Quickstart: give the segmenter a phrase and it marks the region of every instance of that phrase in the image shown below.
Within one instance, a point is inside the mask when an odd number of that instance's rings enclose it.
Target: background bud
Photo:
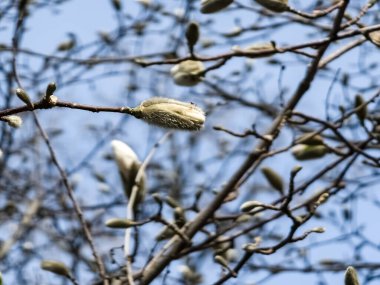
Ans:
[[[201,3],[201,13],[208,14],[217,12],[229,6],[233,1],[234,0],[202,0]]]
[[[284,12],[288,10],[289,10],[288,1],[289,0],[254,0],[258,3],[268,9],[274,12]]]

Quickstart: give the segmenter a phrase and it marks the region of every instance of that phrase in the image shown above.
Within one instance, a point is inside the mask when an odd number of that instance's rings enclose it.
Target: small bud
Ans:
[[[214,258],[215,261],[221,265],[226,268],[228,268],[228,264],[227,260],[226,260],[220,255],[215,255]]]
[[[296,165],[296,167],[295,165],[291,171],[292,175],[296,175],[298,172],[302,170],[302,166]]]
[[[282,179],[280,175],[272,169],[268,167],[262,167],[261,170],[267,180],[272,187],[277,190],[282,194],[283,194],[284,188]]]
[[[326,202],[329,197],[329,193],[325,192],[327,193],[324,193],[319,196],[317,201],[316,202],[316,203],[318,206]]]
[[[229,6],[233,1],[234,0],[202,0],[201,3],[201,13],[208,14],[217,12]]]
[[[374,44],[378,47],[380,47],[380,31],[375,31],[368,34],[369,38],[373,44]]]
[[[311,232],[318,233],[324,233],[325,232],[325,228],[323,227],[318,227],[311,229]]]
[[[119,171],[120,176],[122,180],[125,194],[129,199],[132,192],[133,187],[135,184],[136,177],[141,164],[137,156],[133,150],[126,144],[121,141],[117,140],[113,140],[111,143],[114,155]],[[145,183],[146,177],[144,172],[140,179],[137,183],[138,190],[134,206],[135,209],[143,200],[145,195]]]
[[[365,101],[362,96],[358,95],[356,95],[355,98],[355,108],[359,108],[356,112],[356,114],[360,122],[363,123],[366,117],[367,113],[367,106],[365,105]]]
[[[58,101],[58,97],[54,95],[52,95],[48,97],[48,103],[50,106],[54,106],[56,105]]]
[[[240,206],[240,211],[245,212],[249,212],[258,207],[260,207],[264,204],[258,201],[254,201],[254,200],[252,201],[248,201],[244,203]]]
[[[186,37],[188,45],[191,51],[192,51],[194,46],[197,42],[199,38],[199,25],[195,22],[190,22],[187,27],[186,32]]]
[[[244,48],[238,47],[240,46],[233,46],[232,49],[235,53],[240,53],[259,52],[266,52],[270,51],[274,52],[275,50],[275,43],[273,42],[269,42],[267,43],[256,43],[251,45]],[[268,55],[264,55],[262,56],[254,56],[258,58],[261,57],[269,56]]]
[[[197,131],[201,129],[206,119],[203,110],[192,103],[188,103],[166,98],[155,97],[142,102],[137,108],[132,109],[136,116],[137,117],[142,119],[149,123],[166,128],[178,129],[192,131]]]
[[[303,144],[295,145],[292,149],[292,153],[294,157],[298,160],[308,160],[320,158],[324,156],[328,151],[328,149],[323,145],[319,145],[311,146]]]
[[[25,90],[21,89],[22,88],[17,88],[16,90],[16,94],[20,100],[22,100],[28,107],[33,108],[33,105],[28,95]]]
[[[350,266],[346,269],[345,276],[345,285],[360,285],[358,278],[357,273],[354,267]]]
[[[185,213],[183,209],[180,207],[176,207],[174,211],[174,215],[175,223],[179,228],[186,224],[186,220]]]
[[[48,84],[46,91],[46,97],[44,98],[47,98],[53,95],[57,87],[56,88],[56,83],[54,82],[52,82]]]
[[[284,12],[289,10],[288,1],[289,0],[254,0],[258,3],[268,9],[274,12],[280,12],[278,13]]]
[[[114,228],[123,229],[129,228],[136,225],[136,223],[128,219],[115,218],[111,218],[105,222],[105,225],[110,228]]]
[[[43,260],[40,265],[40,267],[44,270],[49,271],[58,275],[65,276],[70,276],[70,272],[66,265],[63,263],[58,261],[48,260]]]
[[[310,132],[312,133],[306,133],[300,136],[296,139],[296,143],[298,144],[313,145],[323,145],[324,143],[323,139],[321,135],[317,134]]]
[[[7,122],[9,126],[15,128],[19,128],[22,124],[23,123],[22,118],[16,115],[9,115],[11,116],[7,116],[0,118],[3,120]]]
[[[186,60],[172,67],[171,71],[170,72],[173,79],[176,84],[182,86],[194,86],[199,83],[202,79],[200,75],[205,69],[203,63],[200,61]]]

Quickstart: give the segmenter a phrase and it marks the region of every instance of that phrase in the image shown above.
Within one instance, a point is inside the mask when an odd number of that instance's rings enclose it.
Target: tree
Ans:
[[[359,283],[353,265],[365,285],[378,281],[376,218],[380,206],[377,190],[379,162],[379,113],[378,54],[380,43],[379,6],[377,1],[308,1],[266,0],[139,1],[6,0],[0,2],[1,107],[0,111],[1,189],[1,270],[5,284],[38,284],[60,280],[64,284],[280,284],[288,283],[331,284],[342,282],[347,267],[346,282]]]

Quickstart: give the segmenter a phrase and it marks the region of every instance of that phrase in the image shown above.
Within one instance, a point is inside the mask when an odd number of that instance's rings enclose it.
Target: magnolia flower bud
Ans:
[[[276,47],[275,44],[275,42],[269,42],[267,43],[256,43],[251,45],[244,48],[242,48],[238,46],[233,46],[232,49],[235,53],[239,53],[256,52],[263,52],[272,51],[274,52]],[[264,55],[262,56],[254,56],[257,57],[264,57],[269,55]]]
[[[129,199],[132,192],[133,186],[137,183],[138,190],[134,206],[135,210],[139,203],[143,201],[145,192],[145,182],[146,178],[144,172],[139,181],[135,181],[139,169],[141,164],[137,156],[133,150],[126,144],[121,141],[117,140],[113,140],[111,143],[114,155],[119,171],[123,184],[125,194]]]
[[[240,211],[245,212],[249,212],[253,210],[255,208],[260,207],[264,204],[258,201],[254,201],[254,200],[252,201],[248,201],[244,203],[240,206]]]
[[[21,117],[20,117],[16,115],[9,115],[11,116],[7,116],[0,118],[3,120],[7,122],[9,126],[13,127],[14,128],[18,128],[22,125],[23,121],[22,121]]]
[[[229,6],[233,1],[234,0],[202,0],[201,3],[201,13],[208,14],[217,12]]]
[[[135,116],[144,120],[149,123],[160,126],[165,128],[169,128],[193,131],[196,131],[201,129],[206,119],[203,110],[192,103],[188,103],[166,98],[154,97],[145,101],[144,101],[137,107],[132,110]]]
[[[301,144],[294,146],[292,149],[292,153],[294,157],[298,160],[308,160],[320,158],[324,156],[327,153],[328,149],[323,145],[312,145]]]
[[[354,267],[350,266],[346,269],[345,276],[345,285],[360,285],[356,271]]]
[[[54,82],[52,82],[48,84],[46,91],[46,98],[49,97],[54,94],[54,93],[56,89],[56,83]]]
[[[199,38],[199,25],[195,22],[190,22],[187,27],[186,32],[186,37],[188,45],[192,51],[193,46],[196,44]]]
[[[40,267],[44,270],[49,271],[58,275],[65,276],[70,276],[70,272],[66,265],[63,263],[58,261],[48,260],[43,260],[40,265]]]
[[[289,10],[288,1],[289,0],[254,0],[258,3],[268,9],[274,12],[284,12]]]
[[[33,108],[33,105],[28,95],[25,90],[21,89],[22,88],[17,88],[16,90],[16,94],[20,100],[22,100],[28,107]]]
[[[116,228],[123,229],[131,227],[136,225],[137,224],[128,219],[115,218],[111,218],[105,222],[105,225],[110,228]]]
[[[284,187],[282,179],[280,175],[272,169],[268,167],[262,167],[261,170],[265,177],[267,179],[271,186],[277,190],[282,194],[283,194],[283,189]]]
[[[380,31],[376,31],[369,33],[369,37],[372,43],[373,43],[378,47],[380,47]]]
[[[203,280],[202,275],[201,275],[194,270],[194,269],[187,265],[180,265],[179,267],[178,265],[178,270],[182,275],[183,279],[187,281],[186,285],[187,284],[194,284],[194,285],[202,283]]]
[[[199,61],[187,60],[186,60],[172,67],[171,71],[170,71],[172,78],[173,76],[174,81],[177,85],[186,86],[193,86],[197,84],[201,81],[201,77],[199,74],[203,72],[205,68],[204,67],[203,63]]]

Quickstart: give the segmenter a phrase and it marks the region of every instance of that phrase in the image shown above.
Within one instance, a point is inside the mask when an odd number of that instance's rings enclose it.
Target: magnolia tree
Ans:
[[[0,165],[1,271],[5,284],[344,284],[377,284],[379,277],[378,221],[380,198],[377,187],[380,163],[379,64],[380,30],[378,1],[321,0],[317,1],[285,0],[190,0],[186,1],[136,0],[88,1],[62,0],[2,0],[0,4],[0,121]]]

